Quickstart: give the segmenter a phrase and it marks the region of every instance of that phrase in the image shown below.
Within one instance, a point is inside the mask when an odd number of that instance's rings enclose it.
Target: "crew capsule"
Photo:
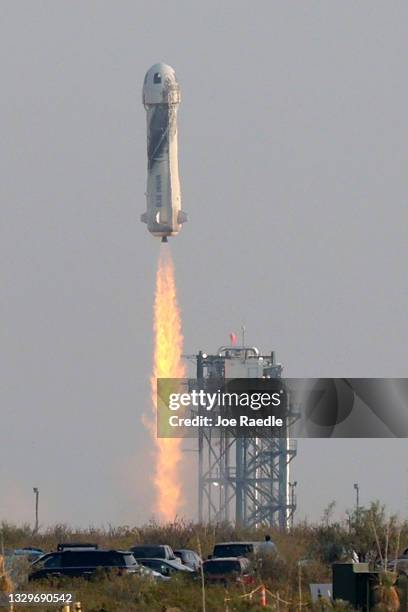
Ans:
[[[146,110],[147,122],[147,173],[146,212],[142,214],[141,221],[147,224],[149,232],[166,242],[168,236],[175,236],[180,230],[182,225],[187,219],[186,215],[181,209],[181,197],[178,164],[177,119],[178,106],[180,102],[180,88],[173,68],[163,63],[159,63],[152,66],[145,75],[143,87],[143,103]]]

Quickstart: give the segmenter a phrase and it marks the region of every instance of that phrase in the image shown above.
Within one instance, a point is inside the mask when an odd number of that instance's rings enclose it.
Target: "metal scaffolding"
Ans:
[[[262,526],[272,526],[287,529],[293,525],[293,517],[296,507],[295,488],[297,483],[290,483],[290,464],[297,452],[296,441],[290,438],[290,424],[296,416],[294,410],[290,406],[286,424],[281,438],[235,438],[227,428],[215,433],[212,427],[200,427],[198,442],[198,509],[200,522],[231,522],[237,525],[253,527]],[[281,378],[282,366],[275,362],[275,357],[273,352],[268,355],[261,355],[256,347],[221,347],[215,355],[208,355],[200,351],[195,357],[197,370],[197,386],[204,389],[215,379],[258,378]]]

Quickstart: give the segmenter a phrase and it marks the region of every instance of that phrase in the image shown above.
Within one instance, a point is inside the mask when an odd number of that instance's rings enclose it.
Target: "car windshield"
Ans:
[[[215,545],[214,550],[213,557],[235,557],[249,555],[247,554],[253,552],[253,545],[246,543],[247,544],[240,543],[236,544],[221,544]]]
[[[133,554],[131,553],[124,553],[123,556],[126,566],[137,566],[138,564]]]
[[[219,575],[236,572],[240,574],[241,567],[239,561],[229,560],[221,560],[217,561],[209,561],[205,562],[203,567],[204,573],[214,575]]]
[[[61,563],[61,554],[57,554],[53,553],[53,554],[43,556],[37,560],[32,564],[32,568],[36,570],[44,568],[49,568],[60,567]]]
[[[137,558],[157,558],[162,559],[166,558],[164,546],[136,546],[132,548],[133,555]]]

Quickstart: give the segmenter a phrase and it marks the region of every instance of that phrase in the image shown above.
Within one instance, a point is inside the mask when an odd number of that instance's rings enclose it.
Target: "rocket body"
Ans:
[[[146,110],[147,120],[147,172],[146,211],[141,217],[141,221],[146,223],[150,233],[167,241],[167,237],[176,235],[187,218],[181,209],[181,198],[178,165],[177,125],[177,113],[180,100],[180,90],[173,67],[160,63],[152,66],[146,74],[143,87],[143,103]]]

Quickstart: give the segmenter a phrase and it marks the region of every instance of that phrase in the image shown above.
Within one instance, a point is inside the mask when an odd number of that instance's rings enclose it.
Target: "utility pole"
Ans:
[[[39,528],[39,490],[36,486],[35,488],[34,486],[33,491],[35,495],[35,528],[34,532],[37,533]]]
[[[360,502],[359,495],[360,491],[358,483],[354,483],[354,488],[356,492],[356,519],[358,523],[359,517]]]

